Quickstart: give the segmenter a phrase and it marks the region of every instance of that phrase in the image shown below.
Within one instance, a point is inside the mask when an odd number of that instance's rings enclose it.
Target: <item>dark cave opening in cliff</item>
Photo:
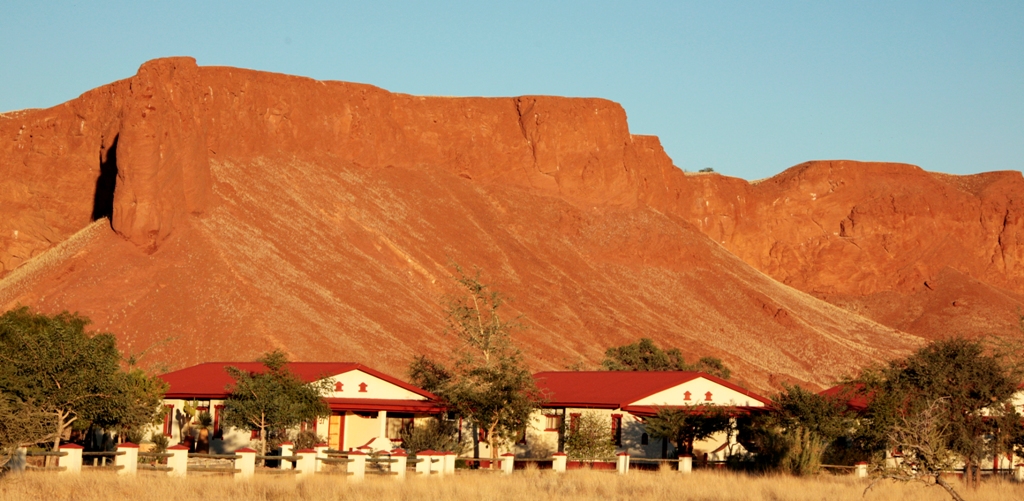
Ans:
[[[116,185],[116,181],[118,172],[116,155],[117,151],[118,136],[115,136],[109,148],[100,152],[100,174],[97,179],[95,188],[92,214],[91,218],[93,221],[103,218],[111,219],[113,210],[114,193]]]

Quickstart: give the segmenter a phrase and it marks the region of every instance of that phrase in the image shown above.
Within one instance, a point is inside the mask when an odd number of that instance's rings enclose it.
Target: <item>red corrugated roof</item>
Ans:
[[[550,407],[620,408],[648,396],[698,378],[704,378],[760,401],[767,405],[771,403],[768,399],[722,379],[702,372],[684,371],[555,371],[535,373],[534,377],[538,388],[545,394],[548,402],[543,405]]]
[[[261,362],[208,362],[159,376],[170,386],[164,398],[199,399],[219,399],[227,397],[229,393],[228,387],[235,382],[225,370],[229,366],[253,373],[261,373],[266,369]],[[322,378],[357,370],[361,371],[433,400],[438,398],[429,392],[393,377],[357,363],[347,362],[289,362],[286,367],[303,381],[312,382]]]
[[[874,397],[874,392],[864,393],[864,383],[853,383],[851,384],[840,384],[819,392],[819,395],[829,398],[836,399],[844,401],[849,409],[857,412],[861,412],[867,409]]]

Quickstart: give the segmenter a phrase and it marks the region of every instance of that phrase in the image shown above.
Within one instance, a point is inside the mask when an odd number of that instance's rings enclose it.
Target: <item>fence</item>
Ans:
[[[494,459],[458,457],[453,452],[422,451],[410,458],[400,448],[384,454],[369,454],[361,450],[345,451],[332,450],[322,444],[310,449],[303,449],[292,452],[292,443],[284,443],[279,455],[261,455],[251,448],[240,449],[231,454],[209,454],[189,453],[188,447],[181,445],[170,446],[165,453],[140,452],[137,444],[125,443],[110,452],[84,452],[83,447],[73,444],[62,445],[58,451],[30,452],[23,448],[19,449],[7,466],[14,471],[35,470],[56,472],[61,475],[80,474],[83,469],[116,471],[120,475],[136,475],[141,470],[161,473],[176,477],[200,474],[228,474],[239,480],[251,478],[256,474],[288,474],[300,479],[317,474],[345,476],[352,481],[361,481],[368,475],[391,476],[399,480],[405,480],[410,465],[417,476],[442,478],[455,473],[456,461],[471,463],[490,462]],[[618,474],[626,475],[634,465],[638,469],[660,468],[664,465],[671,465],[682,474],[691,474],[693,470],[693,457],[684,455],[672,460],[635,458],[624,452],[616,456],[615,469]],[[544,458],[516,458],[512,453],[506,453],[497,458],[502,474],[512,474],[517,465],[550,463],[552,472],[563,473],[568,469],[568,458],[563,452]],[[827,469],[852,472],[858,478],[868,477],[868,464],[862,462],[853,466],[823,465]],[[58,457],[58,466],[29,465],[28,457]],[[1013,471],[1015,481],[1024,482],[1024,464],[1018,464]],[[267,462],[276,462],[277,468],[266,467]],[[257,468],[256,460],[263,460],[265,465]]]

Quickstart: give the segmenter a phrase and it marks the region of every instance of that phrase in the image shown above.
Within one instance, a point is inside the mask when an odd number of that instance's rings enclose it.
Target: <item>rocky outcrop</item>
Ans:
[[[778,280],[889,325],[929,337],[956,335],[1011,334],[1017,332],[1016,312],[1024,297],[1024,183],[1020,172],[1008,171],[959,176],[929,173],[913,165],[846,161],[816,161],[795,166],[776,176],[753,184],[716,175],[687,176],[687,203],[676,206],[679,214],[745,261]],[[935,293],[939,289],[964,291],[953,316]],[[973,281],[985,287],[970,286]]]
[[[209,206],[211,186],[199,72],[193,58],[173,58],[152,61],[144,64],[129,82],[127,96],[122,110],[117,153],[117,176],[113,199],[111,224],[115,231],[148,251],[154,251],[187,216],[200,214]]]

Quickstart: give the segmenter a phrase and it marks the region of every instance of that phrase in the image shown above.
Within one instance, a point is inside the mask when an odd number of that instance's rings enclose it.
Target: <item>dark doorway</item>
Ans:
[[[116,155],[119,136],[115,136],[111,145],[107,150],[100,152],[100,174],[97,179],[95,189],[92,216],[93,221],[103,218],[111,219],[112,215],[114,194],[118,172],[117,165]]]

